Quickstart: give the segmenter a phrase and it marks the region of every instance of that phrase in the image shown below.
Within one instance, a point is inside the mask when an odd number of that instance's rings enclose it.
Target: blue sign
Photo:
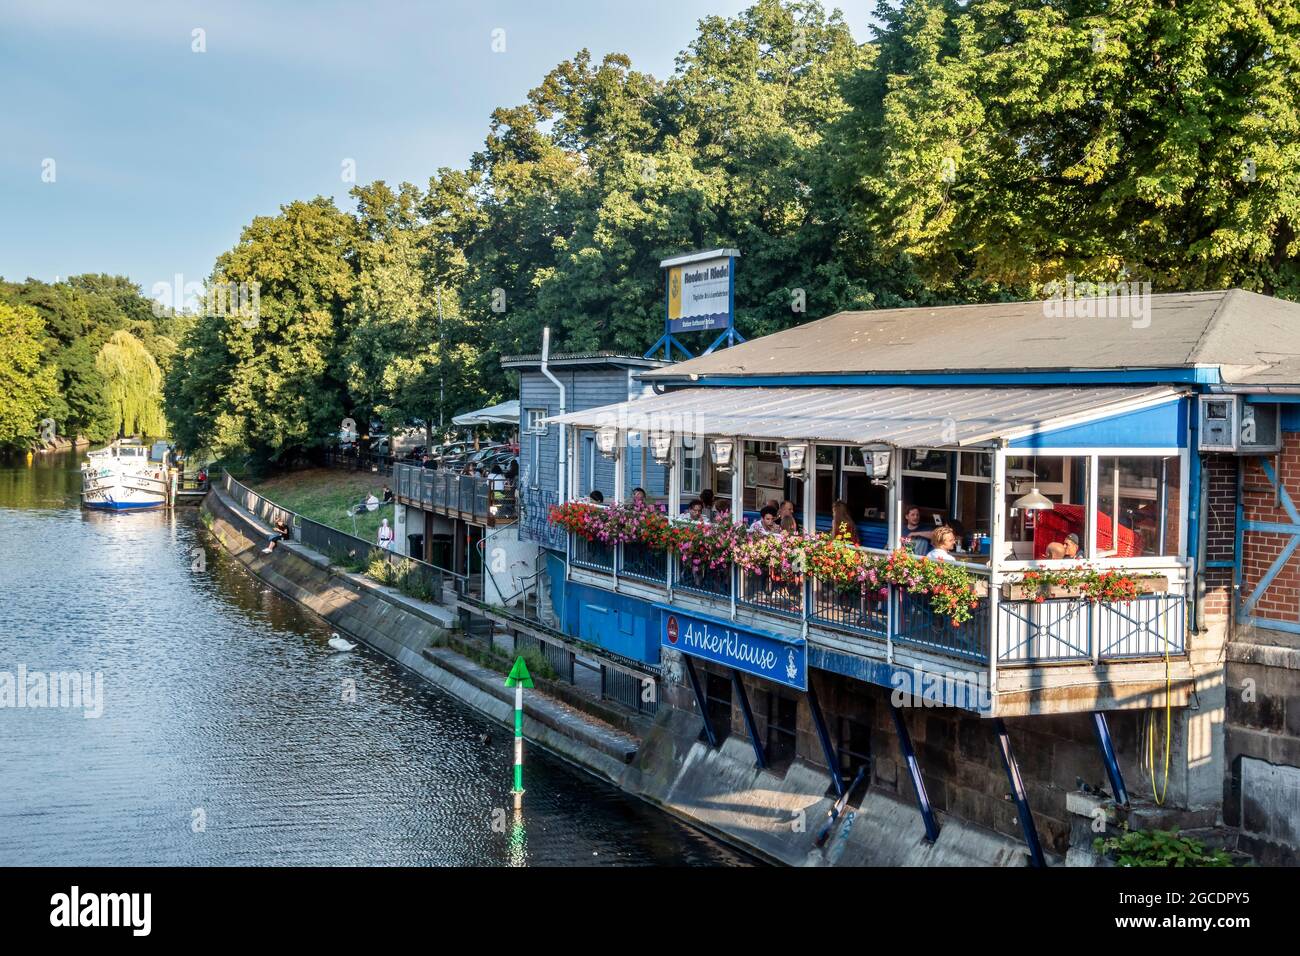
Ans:
[[[807,690],[807,648],[804,639],[782,637],[741,628],[727,622],[716,621],[684,613],[670,606],[657,605],[662,612],[661,646],[698,658],[733,668],[760,678],[802,691]]]

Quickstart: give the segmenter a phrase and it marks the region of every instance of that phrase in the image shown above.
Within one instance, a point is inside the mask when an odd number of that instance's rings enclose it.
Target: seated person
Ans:
[[[900,530],[900,544],[905,547],[910,547],[917,555],[924,555],[929,549],[937,529],[925,530],[921,524],[921,515],[919,507],[913,505],[905,508],[903,526]]]
[[[699,498],[693,500],[688,504],[687,519],[693,522],[700,522],[705,520],[703,516],[703,503]]]
[[[783,532],[792,533],[798,533],[798,525],[795,515],[795,507],[792,501],[787,499],[780,504],[778,515],[778,521]]]
[[[1078,534],[1070,533],[1063,542],[1050,542],[1045,549],[1045,558],[1049,560],[1063,560],[1082,559],[1082,554]]]
[[[951,562],[957,560],[952,553],[956,546],[957,537],[951,526],[943,525],[933,531],[930,538],[932,548],[924,555],[928,560]]]
[[[283,515],[277,517],[273,525],[273,534],[269,537],[267,546],[261,552],[267,554],[272,553],[276,546],[278,541],[291,536],[291,529]]]
[[[750,531],[763,534],[777,534],[780,530],[778,522],[779,509],[769,503],[763,507],[758,518],[750,526]]]
[[[700,500],[702,507],[702,515],[706,521],[712,522],[716,513],[715,498],[714,492],[710,489],[705,488],[700,494]]]
[[[590,493],[588,497],[592,503],[600,504],[604,504],[604,497],[602,492],[597,489],[593,489]]]
[[[394,498],[393,492],[387,485],[383,485],[383,491],[382,500],[385,504],[393,502]]]

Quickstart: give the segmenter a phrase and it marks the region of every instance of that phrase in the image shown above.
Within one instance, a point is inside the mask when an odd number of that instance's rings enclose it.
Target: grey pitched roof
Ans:
[[[1149,313],[1140,317],[1060,317],[1058,308],[1041,301],[843,312],[642,375],[648,381],[724,375],[753,376],[850,373],[1150,369],[1219,366],[1224,381],[1239,382],[1277,370],[1288,375],[1300,370],[1300,304],[1234,288],[1226,291],[1157,294],[1149,297]],[[1093,314],[1107,312],[1105,299],[1077,300]]]

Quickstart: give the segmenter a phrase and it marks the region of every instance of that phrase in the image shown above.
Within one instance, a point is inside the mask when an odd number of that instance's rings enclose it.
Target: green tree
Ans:
[[[57,376],[55,368],[42,360],[41,338],[45,331],[44,324],[38,312],[29,306],[13,305],[0,301],[0,392],[5,398],[0,404],[0,447],[30,447],[37,444],[40,421],[47,415],[57,395]]]
[[[96,356],[95,365],[104,381],[114,429],[121,435],[162,436],[168,433],[162,409],[162,374],[157,363],[142,343],[127,331],[120,330],[111,334]]]

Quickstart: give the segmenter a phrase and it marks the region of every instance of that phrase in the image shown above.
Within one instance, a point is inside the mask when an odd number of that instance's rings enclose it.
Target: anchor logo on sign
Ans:
[[[788,659],[786,671],[787,676],[791,681],[795,680],[798,674],[798,670],[796,666],[795,653],[792,648],[788,652]]]

